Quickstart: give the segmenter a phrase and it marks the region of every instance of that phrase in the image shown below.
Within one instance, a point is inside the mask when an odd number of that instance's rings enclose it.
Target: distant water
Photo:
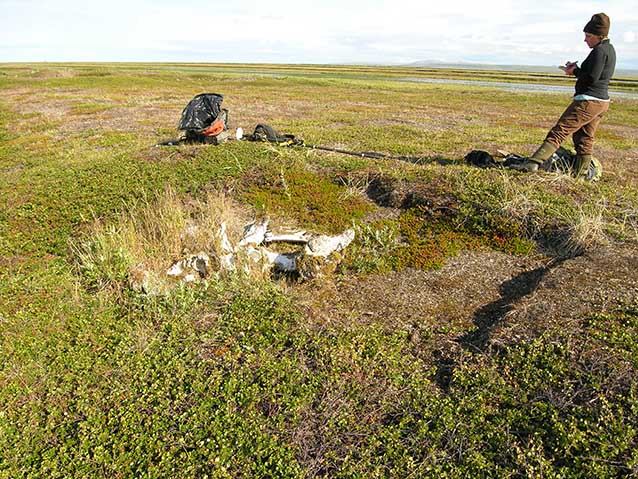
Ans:
[[[513,91],[537,93],[550,93],[565,94],[571,96],[574,92],[574,86],[551,85],[530,83],[517,83],[477,80],[467,80],[440,78],[420,78],[412,77],[396,78],[388,77],[384,80],[391,81],[395,81],[407,83],[421,83],[457,85],[478,86],[496,88]],[[199,67],[186,67],[170,66],[168,67],[156,67],[156,69],[165,70],[198,73],[204,72],[208,73],[212,72],[246,74],[253,74],[271,77],[285,77],[289,76],[300,77],[305,77],[310,76],[304,72],[283,71],[277,72],[269,71],[266,69],[223,69],[212,67],[203,69]],[[611,90],[609,92],[611,98],[617,98],[638,99],[638,92],[623,92]],[[323,78],[333,77],[333,75],[327,74]],[[334,78],[340,78],[339,74],[335,74]]]
[[[573,95],[574,91],[574,86],[549,85],[541,84],[500,82],[476,80],[467,80],[436,78],[417,78],[409,77],[400,79],[397,81],[413,83],[452,84],[474,86],[480,86],[504,89],[506,90],[524,92],[531,92],[556,93]],[[638,99],[638,93],[628,92],[622,92],[610,90],[609,94],[611,98],[619,98]]]

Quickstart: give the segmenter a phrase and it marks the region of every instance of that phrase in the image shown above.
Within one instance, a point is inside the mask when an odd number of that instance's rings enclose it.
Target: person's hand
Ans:
[[[570,61],[566,62],[564,70],[566,75],[573,75],[574,73],[574,71],[577,67],[577,62],[568,62]]]

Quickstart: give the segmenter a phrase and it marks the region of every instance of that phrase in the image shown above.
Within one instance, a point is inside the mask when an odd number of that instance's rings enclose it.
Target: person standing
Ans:
[[[608,37],[610,26],[610,18],[604,13],[598,13],[593,15],[584,28],[585,35],[584,39],[591,51],[580,67],[574,62],[567,62],[563,68],[566,75],[576,76],[575,93],[572,103],[566,109],[555,125],[548,133],[543,143],[532,156],[516,168],[523,171],[537,171],[542,163],[549,159],[571,133],[576,151],[576,159],[573,169],[574,176],[579,177],[588,171],[592,158],[595,132],[602,118],[609,108],[610,100],[608,93],[608,85],[615,71],[616,59],[615,50]]]

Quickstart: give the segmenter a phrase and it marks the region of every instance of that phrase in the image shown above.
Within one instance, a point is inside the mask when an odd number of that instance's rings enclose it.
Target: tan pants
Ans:
[[[575,148],[578,155],[589,155],[593,154],[594,135],[599,124],[605,113],[609,107],[609,102],[597,101],[585,101],[579,100],[571,103],[564,112],[556,124],[548,133],[545,140],[557,148],[565,141],[570,134],[572,135]]]

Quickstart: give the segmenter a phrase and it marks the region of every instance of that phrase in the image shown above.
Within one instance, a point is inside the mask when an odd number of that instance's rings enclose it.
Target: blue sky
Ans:
[[[406,64],[417,61],[465,62],[550,66],[562,64],[568,60],[583,60],[589,51],[583,40],[582,29],[593,13],[603,11],[611,17],[610,38],[617,51],[619,68],[638,69],[638,0],[616,0],[597,2],[567,0],[499,1],[488,0],[432,2],[426,0],[362,1],[313,0],[231,0],[224,2],[209,0],[113,0],[98,2],[90,0],[0,0],[0,62],[75,61],[230,62]]]

